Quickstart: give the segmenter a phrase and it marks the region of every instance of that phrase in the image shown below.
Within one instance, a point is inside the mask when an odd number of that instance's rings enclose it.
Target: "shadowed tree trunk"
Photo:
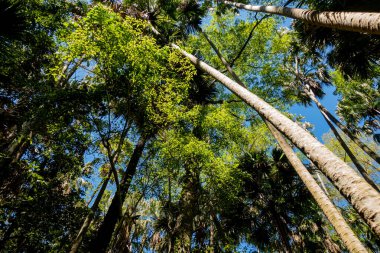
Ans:
[[[289,243],[288,229],[283,221],[279,215],[276,211],[274,206],[274,203],[272,203],[270,209],[271,217],[275,218],[274,219],[273,222],[279,233],[284,251],[286,253],[291,253],[293,252],[291,248],[290,241]]]
[[[30,143],[28,140],[28,136],[32,139],[32,132],[30,131],[31,132],[27,135],[23,136],[19,138],[15,138],[9,146],[7,150],[3,153],[3,157],[0,157],[0,185],[3,185],[6,180],[11,176],[12,172],[12,164],[19,162],[21,158],[24,154],[30,145]]]
[[[376,234],[380,236],[380,194],[350,167],[341,160],[303,128],[285,116],[260,98],[212,67],[201,61],[194,56],[181,49],[176,45],[172,44],[173,47],[177,49],[195,65],[199,69],[209,74],[216,79],[255,110],[269,122],[272,124],[313,161],[314,164],[326,175],[353,206]]]
[[[181,195],[180,204],[180,213],[177,218],[175,226],[173,229],[177,240],[180,239],[182,243],[179,243],[185,246],[175,250],[175,252],[191,252],[191,243],[193,231],[193,225],[194,219],[198,212],[198,200],[200,192],[199,172],[199,168],[186,168],[186,173],[184,177],[184,186]]]
[[[128,122],[126,122],[122,131],[116,150],[112,153],[111,146],[110,148],[109,140],[106,141],[102,135],[98,127],[98,130],[102,140],[102,142],[107,151],[107,156],[109,160],[110,167],[111,167],[107,176],[101,184],[100,190],[91,208],[90,212],[85,219],[73,243],[71,248],[70,253],[75,253],[77,252],[84,237],[93,219],[95,214],[98,209],[99,204],[102,198],[107,186],[111,176],[113,173],[117,189],[119,189],[119,185],[118,176],[115,166],[117,162],[126,136],[129,130]]]
[[[125,172],[121,181],[120,182],[120,186],[112,200],[112,202],[107,212],[95,238],[91,243],[91,252],[97,252],[101,253],[106,252],[107,248],[112,237],[113,232],[117,223],[120,219],[122,215],[121,214],[122,205],[127,195],[132,179],[136,172],[139,160],[142,155],[148,137],[141,135],[136,145]]]
[[[91,224],[95,214],[98,209],[99,204],[102,198],[108,184],[110,178],[112,174],[112,171],[110,170],[105,180],[102,182],[101,187],[97,196],[91,208],[90,212],[85,219],[76,237],[73,242],[70,252],[71,253],[75,253],[77,252],[86,233],[90,225]]]
[[[317,11],[304,9],[273,6],[259,6],[249,5],[227,1],[223,1],[223,3],[242,9],[255,12],[260,12],[279,15],[287,17],[320,26],[349,31],[373,34],[380,34],[380,13],[370,12],[343,12]]]

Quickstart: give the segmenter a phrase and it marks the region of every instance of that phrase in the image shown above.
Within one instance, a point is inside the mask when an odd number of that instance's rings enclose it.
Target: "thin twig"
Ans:
[[[255,18],[256,22],[252,29],[251,30],[248,37],[240,50],[236,56],[231,62],[230,65],[231,69],[238,58],[239,59],[241,56],[243,52],[249,43],[253,36],[253,33],[254,31],[262,21],[268,17],[270,16],[268,15],[263,16],[260,20],[257,20],[256,13]]]

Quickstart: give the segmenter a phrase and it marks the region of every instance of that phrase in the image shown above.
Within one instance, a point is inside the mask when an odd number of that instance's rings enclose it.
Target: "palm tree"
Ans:
[[[295,8],[272,6],[257,6],[249,5],[227,1],[223,1],[223,3],[242,9],[255,12],[262,12],[272,14],[276,14],[299,20],[316,25],[337,29],[373,34],[380,34],[380,13],[352,12],[322,12],[310,10]]]
[[[305,92],[309,97],[317,106],[321,113],[339,127],[340,131],[341,130],[356,144],[366,153],[373,159],[378,163],[380,164],[380,156],[377,154],[372,150],[364,143],[357,137],[344,125],[337,119],[319,102],[310,86],[305,84],[304,89],[305,87]]]
[[[333,29],[316,25],[299,20],[294,23],[294,27],[303,44],[316,53],[320,50],[325,50],[327,60],[329,64],[340,70],[346,77],[352,77],[369,78],[377,75],[374,73],[374,62],[377,62],[380,56],[379,46],[380,44],[380,37],[373,34],[363,33],[359,34],[354,32]],[[343,11],[366,12],[380,12],[380,7],[379,2],[375,0],[349,1],[312,0],[289,0],[297,3],[297,6],[308,5],[310,9],[322,11],[330,11],[339,12]]]
[[[239,159],[239,169],[250,175],[243,180],[242,189],[238,199],[226,204],[220,211],[218,216],[222,227],[225,231],[226,236],[232,237],[236,234],[244,234],[247,242],[252,243],[259,249],[268,252],[314,252],[327,247],[326,242],[318,238],[327,238],[328,235],[321,226],[322,218],[317,206],[309,193],[281,151],[277,149],[273,149],[270,157],[266,151],[259,152],[247,153]]]
[[[342,161],[309,133],[296,123],[292,121],[260,98],[243,87],[220,72],[194,56],[181,49],[176,44],[171,45],[177,49],[186,57],[198,68],[207,73],[216,79],[255,110],[282,133],[316,164],[321,171],[330,179],[339,190],[354,207],[376,234],[380,236],[380,194],[374,189],[360,176],[350,167]]]
[[[264,119],[265,122],[268,128],[275,138],[289,161],[316,201],[326,216],[332,224],[348,248],[352,252],[367,252],[365,248],[346,222],[341,214],[315,180],[299,159],[285,139],[277,129],[270,123]],[[215,45],[209,38],[206,33],[202,32],[202,33],[226,68],[230,74],[234,77],[235,81],[244,86],[242,81],[236,74]],[[286,248],[289,248],[285,242]]]
[[[295,81],[291,83],[289,88],[293,90],[299,91],[299,96],[306,96],[305,98],[300,100],[305,104],[310,103],[310,100],[313,101],[323,116],[333,122],[342,131],[356,144],[375,161],[380,164],[380,156],[372,150],[364,143],[342,123],[329,112],[319,101],[317,97],[322,97],[324,94],[322,90],[322,84],[325,83],[330,84],[329,76],[323,65],[316,65],[317,70],[311,68],[306,70],[305,70],[300,66],[300,62],[304,55],[301,56],[295,56],[294,59],[295,66],[288,68],[289,72],[293,73],[295,76]],[[295,51],[297,51],[300,49],[297,45]],[[319,59],[313,58],[314,61]],[[308,55],[310,52],[307,52]]]

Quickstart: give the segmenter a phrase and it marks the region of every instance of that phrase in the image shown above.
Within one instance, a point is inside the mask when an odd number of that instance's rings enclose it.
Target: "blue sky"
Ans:
[[[292,106],[289,111],[294,114],[305,116],[304,121],[310,122],[314,127],[313,132],[320,142],[322,139],[322,135],[330,130],[329,126],[327,124],[315,104],[311,105],[313,106],[306,107],[298,105]],[[329,86],[324,88],[324,91],[326,94],[324,98],[319,101],[322,103],[336,118],[337,116],[335,112],[338,101],[338,97],[333,94],[335,87]]]
[[[298,105],[292,106],[289,111],[294,114],[301,115],[305,117],[303,121],[306,122],[310,122],[314,127],[312,132],[316,136],[319,141],[323,142],[322,139],[323,134],[328,132],[330,129],[316,106],[313,102],[312,106],[304,107],[306,106]],[[338,118],[335,112],[338,101],[338,97],[333,94],[336,89],[332,86],[324,86],[324,91],[326,94],[324,98],[319,100],[334,116]],[[238,16],[236,16],[236,19],[248,20],[252,19],[253,14],[251,12],[240,10]],[[292,20],[288,18],[284,18],[282,26],[291,27]],[[209,15],[203,19],[202,24],[203,26],[207,26],[211,20],[211,16]]]

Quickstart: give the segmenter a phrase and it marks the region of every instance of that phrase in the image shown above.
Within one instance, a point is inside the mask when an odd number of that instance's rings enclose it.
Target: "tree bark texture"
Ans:
[[[176,45],[172,44],[173,47],[177,49],[195,65],[199,69],[209,74],[216,79],[255,110],[268,121],[272,124],[313,161],[314,164],[326,175],[353,206],[376,234],[380,236],[380,194],[350,167],[341,160],[303,128],[285,116],[279,111],[245,88],[194,56],[181,49]]]
[[[268,128],[272,133],[292,166],[296,171],[323,212],[334,227],[337,232],[340,236],[350,252],[368,252],[346,222],[338,209],[334,205],[303,164],[281,134],[274,126],[269,123],[267,123]]]
[[[223,1],[223,3],[237,7],[237,8],[255,12],[261,12],[271,14],[275,14],[303,21],[312,24],[337,29],[349,31],[373,34],[380,34],[380,13],[370,12],[356,12],[334,11],[336,12],[328,11],[317,11],[304,9],[273,6],[257,6],[227,1]]]

